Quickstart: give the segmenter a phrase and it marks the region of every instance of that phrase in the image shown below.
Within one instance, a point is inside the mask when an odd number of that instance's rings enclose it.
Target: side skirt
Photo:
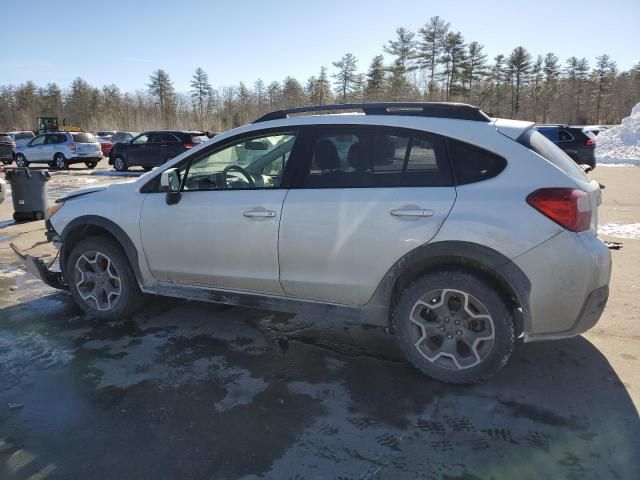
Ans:
[[[360,307],[320,302],[302,299],[217,289],[199,286],[182,285],[165,282],[161,282],[153,286],[143,288],[144,292],[156,295],[230,305],[300,314],[324,320],[340,321],[348,323],[367,324],[381,326],[387,326],[387,309],[379,306],[368,306]]]

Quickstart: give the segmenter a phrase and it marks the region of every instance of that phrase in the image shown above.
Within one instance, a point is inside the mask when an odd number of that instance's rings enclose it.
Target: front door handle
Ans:
[[[390,215],[397,217],[420,217],[424,218],[433,216],[433,210],[424,209],[417,207],[405,207],[403,208],[395,209],[390,211]]]
[[[244,216],[248,218],[273,218],[277,215],[275,211],[267,210],[250,210],[248,211],[243,212],[243,216]]]

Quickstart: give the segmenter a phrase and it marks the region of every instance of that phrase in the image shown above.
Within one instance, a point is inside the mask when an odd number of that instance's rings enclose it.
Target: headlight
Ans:
[[[64,204],[64,202],[60,202],[62,203],[54,203],[53,206],[50,207],[48,213],[47,218],[50,218],[61,209]]]

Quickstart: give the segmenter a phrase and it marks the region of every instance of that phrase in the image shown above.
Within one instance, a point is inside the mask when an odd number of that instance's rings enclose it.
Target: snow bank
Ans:
[[[640,166],[640,103],[637,103],[632,110],[631,115],[623,120],[621,125],[602,131],[596,138],[596,152],[597,163],[601,165],[611,165]]]
[[[640,239],[640,223],[627,224],[607,223],[599,226],[598,233],[619,238],[630,239]]]

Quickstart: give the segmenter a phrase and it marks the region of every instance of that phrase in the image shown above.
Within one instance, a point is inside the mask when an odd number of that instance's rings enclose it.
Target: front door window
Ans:
[[[284,170],[288,159],[294,145],[296,136],[292,133],[279,133],[244,139],[213,152],[205,154],[180,169],[181,179],[186,173],[186,179],[184,183],[184,191],[259,188],[277,188],[281,186]]]

